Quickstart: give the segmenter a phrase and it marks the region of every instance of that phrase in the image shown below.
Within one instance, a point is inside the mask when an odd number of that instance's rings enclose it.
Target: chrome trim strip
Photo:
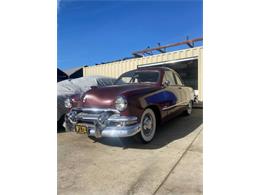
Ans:
[[[132,121],[130,122],[135,121],[137,122],[137,117],[133,116],[123,116],[117,115],[113,115],[111,116],[107,119],[108,121],[119,122],[125,122]]]
[[[119,111],[115,109],[105,108],[85,108],[75,107],[74,109],[73,107],[71,111],[81,111],[85,112],[83,111],[99,112],[109,112],[109,111],[111,112],[120,113]]]
[[[119,122],[136,121],[138,120],[138,118],[134,116],[122,116],[118,114],[113,114],[107,117],[109,118],[105,119],[109,121]],[[90,114],[82,112],[82,113],[77,114],[75,117],[76,119],[85,120],[98,120],[101,115],[102,114],[97,115],[99,114]]]
[[[180,102],[176,104],[171,106],[165,107],[162,109],[163,111],[168,110],[174,107],[178,106],[183,103],[187,103],[185,102]]]
[[[93,121],[98,120],[98,117],[88,116],[87,116],[79,116],[81,117],[76,117],[82,120],[95,120]]]
[[[139,123],[134,125],[122,127],[107,127],[101,131],[100,130],[100,135],[98,137],[128,137],[132,136],[136,134],[141,130],[140,125]],[[89,134],[89,136],[93,136],[97,137],[96,133],[97,130],[95,129],[90,129]]]

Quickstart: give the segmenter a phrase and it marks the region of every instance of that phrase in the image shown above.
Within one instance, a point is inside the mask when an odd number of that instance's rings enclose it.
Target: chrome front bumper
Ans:
[[[66,131],[75,131],[75,125],[80,124],[88,127],[88,135],[93,136],[97,138],[104,137],[128,137],[132,136],[136,134],[140,131],[140,125],[138,122],[137,117],[133,116],[121,116],[117,110],[111,109],[89,108],[73,108],[65,117],[65,121],[64,126],[66,129]]]

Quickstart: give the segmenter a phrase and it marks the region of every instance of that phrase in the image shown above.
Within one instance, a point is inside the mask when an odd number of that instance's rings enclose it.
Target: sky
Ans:
[[[202,1],[198,0],[183,0],[161,1],[157,0],[149,1],[138,1],[134,0],[126,1],[113,1],[109,0],[105,1],[97,0],[98,1],[80,0],[58,0],[58,16],[57,20],[58,24],[58,58],[57,63],[59,68],[66,70],[74,67],[78,67],[86,65],[92,65],[133,56],[131,54],[133,51],[140,50],[150,47],[156,47],[159,42],[162,45],[184,41],[188,35],[190,39],[201,37],[203,36],[203,30]],[[174,49],[188,48],[186,46],[182,46]],[[201,45],[202,43],[195,43],[195,45]],[[173,50],[173,48],[166,51]]]

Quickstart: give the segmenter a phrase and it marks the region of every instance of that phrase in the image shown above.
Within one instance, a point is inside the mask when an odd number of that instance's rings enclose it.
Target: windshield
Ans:
[[[115,85],[120,85],[134,83],[154,83],[158,82],[159,76],[159,72],[157,71],[133,71],[125,73],[118,78],[115,82]]]

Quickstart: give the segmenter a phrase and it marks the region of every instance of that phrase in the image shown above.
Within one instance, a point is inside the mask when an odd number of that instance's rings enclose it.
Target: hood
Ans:
[[[135,95],[147,93],[155,90],[159,87],[154,85],[148,84],[132,84],[130,85],[116,85],[101,87],[92,87],[90,90],[83,94],[82,98],[82,102],[81,102],[83,107],[93,107],[108,108],[114,105],[114,102],[117,96],[123,96],[126,98],[128,98]]]

